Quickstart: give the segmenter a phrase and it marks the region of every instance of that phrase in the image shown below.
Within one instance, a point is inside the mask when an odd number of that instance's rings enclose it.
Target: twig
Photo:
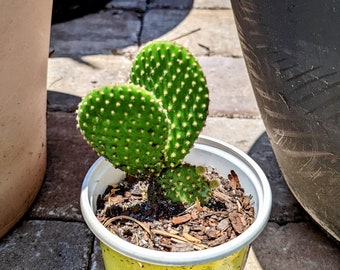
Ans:
[[[195,249],[204,249],[209,247],[203,244],[193,242],[186,238],[178,235],[169,233],[165,231],[156,229],[154,229],[153,228],[152,233],[164,236],[169,237],[172,239],[176,239],[184,242],[189,243],[194,245]],[[193,238],[195,237],[191,236],[191,240],[193,240]],[[200,241],[199,239],[195,238],[195,242],[196,240]]]
[[[202,29],[200,28],[196,28],[198,29],[195,29],[187,33],[181,35],[175,38],[171,39],[171,41],[174,41],[189,35],[199,31]]]
[[[151,235],[151,233],[149,229],[141,222],[134,218],[127,216],[125,216],[121,215],[123,216],[119,216],[113,217],[111,218],[104,222],[106,223],[102,224],[106,227],[111,223],[117,220],[124,220],[124,219],[132,221],[136,223],[141,227],[150,235]]]

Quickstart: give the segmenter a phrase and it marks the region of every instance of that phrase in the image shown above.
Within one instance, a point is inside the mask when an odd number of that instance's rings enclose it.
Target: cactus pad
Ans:
[[[173,201],[189,204],[195,202],[197,198],[202,203],[206,203],[210,197],[211,182],[205,178],[203,171],[196,167],[188,164],[182,164],[183,158],[188,154],[204,125],[208,113],[209,95],[205,77],[198,62],[190,52],[180,45],[169,41],[155,41],[146,45],[137,55],[132,65],[130,76],[130,84],[122,84],[105,86],[94,90],[84,97],[79,105],[77,119],[79,127],[84,137],[99,155],[103,156],[116,167],[132,175],[145,174],[150,174],[150,179],[155,179],[161,186],[161,190],[167,198]]]
[[[154,93],[157,98],[161,99],[163,106],[167,111],[171,124],[170,132],[166,149],[165,164],[169,167],[174,167],[178,165],[189,151],[204,125],[207,116],[209,100],[208,95],[208,90],[205,77],[198,62],[190,52],[180,45],[169,41],[156,41],[148,44],[138,53],[131,68],[130,81],[135,84],[139,85]]]
[[[166,145],[169,128],[169,122],[166,111],[162,106],[160,101],[150,92],[138,86],[126,84],[102,87],[94,90],[86,96],[83,99],[79,106],[77,119],[79,128],[86,139],[98,154],[103,156],[115,166],[130,174],[136,174],[145,172],[145,170],[154,171],[160,171],[163,165],[164,151]]]
[[[211,189],[209,180],[206,179],[204,175],[204,169],[202,170],[198,167],[192,165],[186,164],[182,164],[177,167],[166,170],[157,180],[161,187],[165,197],[169,199],[173,202],[179,202],[183,203],[188,204],[194,203],[197,199],[202,203],[206,203],[210,197],[210,193]]]

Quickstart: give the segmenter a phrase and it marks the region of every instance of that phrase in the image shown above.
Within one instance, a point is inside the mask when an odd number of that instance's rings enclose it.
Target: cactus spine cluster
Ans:
[[[168,41],[151,43],[142,49],[136,57],[131,70],[130,79],[132,83],[139,85],[152,92],[162,101],[163,107],[168,111],[168,117],[171,122],[170,134],[168,138],[167,149],[165,157],[165,164],[172,167],[177,166],[188,152],[192,146],[203,126],[207,115],[209,99],[208,96],[208,90],[205,77],[198,62],[188,50],[178,44]]]
[[[97,153],[103,156],[116,167],[132,175],[144,174],[149,175],[157,175],[157,180],[161,186],[165,196],[174,202],[193,203],[197,198],[204,203],[209,197],[210,188],[202,173],[198,173],[194,166],[182,164],[183,159],[190,150],[204,125],[208,112],[209,97],[205,77],[198,62],[190,52],[180,45],[169,41],[155,41],[146,45],[137,55],[132,65],[129,83],[105,86],[94,90],[84,97],[79,105],[77,119],[79,127],[84,137]]]
[[[169,198],[174,202],[194,202],[197,198],[202,204],[208,201],[210,197],[210,183],[205,179],[204,172],[204,167],[201,171],[199,167],[188,164],[182,164],[180,166],[166,170],[164,172],[158,179],[158,183],[160,183],[165,196]]]
[[[166,146],[167,138],[170,123],[167,117],[167,113],[155,96],[150,92],[138,86],[129,84],[114,85],[106,86],[96,89],[83,98],[78,110],[78,125],[84,136],[99,155],[103,156],[115,166],[132,175],[145,172],[143,170],[160,171],[163,165],[163,152]]]

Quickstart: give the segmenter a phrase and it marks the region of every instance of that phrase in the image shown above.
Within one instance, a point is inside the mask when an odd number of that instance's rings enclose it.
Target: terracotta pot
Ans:
[[[52,1],[46,0],[32,0],[28,1],[13,0],[9,1],[2,1],[0,12],[0,146],[0,239],[22,217],[29,207],[40,189],[45,171],[46,157],[46,89],[47,67]]]
[[[233,9],[245,60],[256,98],[270,141],[286,182],[297,199],[307,212],[330,234],[336,239],[340,241],[340,202],[339,198],[340,188],[340,79],[340,37],[338,27],[340,23],[340,1],[325,0],[321,2],[317,0],[305,1],[272,1],[268,0],[250,1],[240,1],[232,0]]]
[[[218,172],[226,178],[232,168],[238,175],[242,186],[247,194],[251,194],[256,216],[255,222],[243,233],[227,243],[201,251],[187,252],[168,252],[156,251],[136,246],[114,235],[99,222],[95,215],[97,197],[104,192],[108,185],[118,183],[125,177],[125,173],[115,168],[101,157],[96,161],[90,169],[85,177],[82,188],[80,201],[82,213],[87,224],[91,230],[100,240],[105,267],[108,270],[119,269],[132,270],[142,268],[146,270],[182,270],[186,269],[197,270],[209,269],[214,270],[238,270],[243,268],[249,246],[265,227],[269,218],[271,207],[271,189],[265,175],[258,165],[248,156],[236,148],[217,140],[204,136],[200,136],[185,161],[192,164],[215,167]]]

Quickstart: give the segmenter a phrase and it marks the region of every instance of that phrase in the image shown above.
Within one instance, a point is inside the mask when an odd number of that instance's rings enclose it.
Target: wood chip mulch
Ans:
[[[109,186],[103,195],[99,196],[97,203],[97,218],[108,230],[129,242],[142,247],[157,250],[174,252],[200,250],[222,244],[234,238],[246,230],[255,220],[254,210],[250,195],[245,195],[237,175],[234,171],[229,172],[228,179],[223,178],[212,168],[206,168],[206,176],[213,180],[217,180],[221,183],[218,188],[214,189],[209,204],[202,206],[198,201],[194,204],[189,206],[170,203],[165,199],[154,196],[159,187],[144,180],[138,180],[127,177],[121,184]]]

